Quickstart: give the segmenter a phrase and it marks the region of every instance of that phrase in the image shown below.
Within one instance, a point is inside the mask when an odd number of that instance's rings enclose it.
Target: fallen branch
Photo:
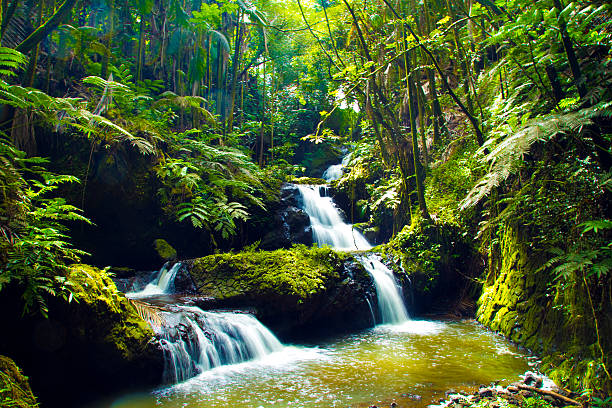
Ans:
[[[541,389],[526,385],[522,384],[515,385],[520,389],[527,390],[533,392],[535,392],[540,394],[552,396],[554,398],[559,399],[566,403],[578,406],[582,406],[583,405],[579,402],[552,391],[546,390]]]

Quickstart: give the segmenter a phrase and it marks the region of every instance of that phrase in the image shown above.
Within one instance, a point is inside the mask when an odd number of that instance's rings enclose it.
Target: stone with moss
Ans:
[[[272,251],[250,251],[212,255],[187,261],[190,272],[200,294],[210,299],[206,307],[255,307],[260,319],[278,332],[290,335],[307,330],[337,331],[365,327],[371,324],[370,313],[366,298],[373,292],[372,280],[363,267],[350,254],[338,253],[330,249],[299,245],[292,248]]]
[[[18,297],[22,293],[18,290],[3,290],[0,299],[0,307],[7,311],[5,324],[12,329],[0,337],[0,353],[11,355],[30,376],[32,388],[43,406],[81,407],[86,406],[93,401],[108,397],[109,392],[116,393],[132,389],[144,389],[158,385],[161,381],[164,367],[163,354],[158,341],[148,323],[140,317],[133,303],[120,293],[106,271],[87,265],[74,265],[68,268],[65,277],[72,294],[66,298],[55,296],[48,299],[48,319],[38,315],[22,315]]]
[[[404,227],[388,244],[381,246],[380,250],[384,258],[388,260],[389,264],[395,267],[398,276],[404,276],[412,291],[410,310],[416,313],[429,313],[452,314],[460,316],[473,316],[475,299],[456,288],[465,287],[470,287],[470,264],[475,255],[474,249],[463,237],[460,230],[456,225],[442,222],[438,223],[427,222],[414,217],[414,222],[410,225]]]
[[[480,322],[538,354],[542,357],[542,369],[556,382],[572,390],[590,390],[596,393],[609,393],[612,389],[612,382],[606,372],[604,364],[610,361],[609,336],[601,337],[598,343],[592,310],[588,302],[590,294],[584,284],[567,285],[542,268],[543,258],[531,254],[526,240],[519,227],[505,226],[501,234],[500,247],[501,252],[499,268],[491,267],[478,303],[477,317]],[[610,327],[610,316],[599,316],[599,329],[602,334]]]
[[[37,407],[38,404],[32,391],[27,377],[25,377],[19,368],[12,359],[0,355],[0,406],[5,407],[28,408]]]
[[[307,177],[292,177],[287,180],[289,183],[307,185],[322,185],[327,184],[327,181],[321,178]]]
[[[156,239],[153,243],[154,248],[157,254],[162,261],[172,261],[177,259],[177,252],[166,240],[162,239]]]

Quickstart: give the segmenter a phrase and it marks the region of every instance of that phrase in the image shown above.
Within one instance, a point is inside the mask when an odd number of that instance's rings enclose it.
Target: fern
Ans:
[[[484,153],[488,148],[491,152],[485,155],[483,161],[489,164],[489,169],[486,175],[479,180],[459,206],[464,210],[475,205],[522,167],[524,157],[537,141],[547,142],[560,133],[579,133],[583,127],[592,123],[593,119],[607,115],[612,111],[612,102],[606,102],[574,112],[559,114],[553,114],[529,121],[522,129],[505,137],[495,146],[495,139],[490,139],[479,152]]]

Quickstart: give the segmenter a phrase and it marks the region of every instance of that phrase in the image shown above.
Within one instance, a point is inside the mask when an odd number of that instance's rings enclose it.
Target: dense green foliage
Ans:
[[[379,242],[394,238],[385,250],[411,274],[420,274],[425,290],[440,282],[444,265],[473,269],[467,276],[485,285],[478,316],[491,327],[549,356],[550,370],[570,386],[586,388],[590,399],[610,388],[612,245],[612,8],[604,1],[522,0],[372,1],[202,0],[5,0],[0,6],[0,293],[15,289],[23,299],[24,310],[46,314],[48,300],[55,296],[72,303],[77,292],[90,292],[67,266],[88,255],[71,245],[71,236],[87,242],[84,225],[113,236],[113,215],[100,216],[107,206],[122,212],[137,200],[173,238],[187,237],[168,258],[187,249],[200,255],[252,243],[268,231],[249,231],[249,220],[271,229],[281,182],[319,184],[324,169],[349,150],[351,155],[342,177],[332,184],[348,219]],[[221,288],[209,288],[219,298],[235,292],[231,285],[251,285],[257,292],[280,286],[300,300],[325,289],[320,284],[335,272],[341,256],[330,251],[298,247],[288,251],[214,255],[197,260],[198,271],[219,270],[218,262],[240,272]],[[456,263],[451,257],[470,252],[468,247],[477,248],[485,267]],[[546,314],[551,332],[533,324],[535,311]],[[115,193],[108,203],[91,191],[92,185]],[[142,237],[127,236],[117,245],[139,241]],[[281,270],[280,262],[296,266],[293,271]],[[561,329],[573,333],[570,339],[560,339]]]

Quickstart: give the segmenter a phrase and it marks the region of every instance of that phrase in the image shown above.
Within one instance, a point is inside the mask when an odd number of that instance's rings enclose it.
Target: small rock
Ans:
[[[390,406],[392,408],[397,408],[398,406],[396,402],[392,402]]]
[[[480,390],[479,388],[478,395],[481,397],[489,397],[493,396],[493,390],[489,388],[481,388]]]
[[[521,390],[520,389],[519,394],[522,396],[526,398],[532,397],[532,393],[529,391],[525,390]]]
[[[515,386],[511,385],[507,387],[507,391],[509,391],[511,393],[518,393],[519,389],[517,386]]]

